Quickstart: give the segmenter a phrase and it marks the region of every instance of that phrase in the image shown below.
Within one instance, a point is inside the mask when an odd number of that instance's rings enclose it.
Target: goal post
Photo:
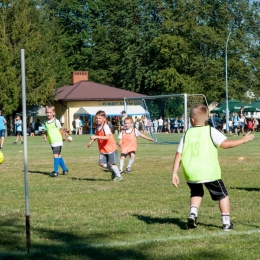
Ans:
[[[189,111],[192,106],[199,103],[204,104],[208,107],[206,96],[203,94],[171,94],[167,95],[144,96],[134,97],[124,97],[124,106],[126,113],[128,105],[137,105],[141,106],[144,110],[144,115],[136,115],[134,121],[136,120],[140,122],[137,126],[138,130],[145,132],[149,132],[152,137],[155,141],[155,143],[179,143],[180,138],[182,135],[165,135],[167,134],[184,133],[190,126],[189,115]],[[157,127],[155,126],[158,122],[159,119],[163,119],[163,125],[161,130],[161,125]],[[142,121],[145,116],[148,123],[145,128]],[[139,125],[142,124],[142,127]]]

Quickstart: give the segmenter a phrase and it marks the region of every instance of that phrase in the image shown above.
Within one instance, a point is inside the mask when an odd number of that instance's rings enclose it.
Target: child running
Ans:
[[[152,141],[154,141],[152,138],[148,137],[141,133],[135,128],[133,126],[133,122],[132,117],[127,117],[125,118],[124,123],[124,128],[120,133],[118,138],[120,139],[119,144],[121,148],[120,169],[120,173],[122,173],[124,164],[124,161],[127,155],[131,156],[130,157],[127,168],[126,169],[126,173],[131,173],[131,167],[134,161],[135,157],[135,153],[137,149],[137,137],[139,136],[145,139]]]
[[[248,133],[240,139],[236,140],[227,140],[226,136],[212,127],[205,125],[208,118],[209,111],[205,105],[198,104],[192,107],[190,113],[191,123],[193,127],[189,129],[181,139],[177,152],[174,159],[172,175],[172,183],[176,188],[179,184],[178,171],[181,161],[185,179],[190,189],[190,213],[188,217],[188,222],[187,226],[190,228],[196,228],[197,224],[198,211],[204,194],[203,183],[211,195],[212,200],[219,201],[219,206],[221,213],[223,226],[222,227],[224,231],[228,231],[234,228],[233,224],[230,221],[230,205],[228,192],[221,178],[221,171],[218,159],[218,155],[217,146],[225,149],[235,147],[254,139],[254,135]]]
[[[94,141],[97,140],[100,154],[99,157],[99,165],[102,167],[107,168],[111,171],[112,171],[111,179],[116,182],[118,182],[122,180],[122,178],[118,168],[116,165],[118,158],[117,146],[113,135],[111,132],[110,128],[106,122],[106,115],[104,111],[100,110],[96,113],[96,126],[95,135],[90,136],[91,141],[87,144],[87,148],[89,148]]]
[[[61,156],[61,152],[63,143],[66,139],[65,138],[64,132],[61,126],[60,121],[55,118],[55,107],[52,105],[48,105],[45,110],[48,121],[45,124],[46,130],[46,134],[43,135],[44,140],[46,143],[46,136],[47,136],[53,152],[54,164],[54,171],[50,173],[51,178],[52,177],[57,177],[58,173],[59,165],[62,167],[63,171],[63,175],[67,175],[68,173],[68,168],[67,168],[63,159]]]

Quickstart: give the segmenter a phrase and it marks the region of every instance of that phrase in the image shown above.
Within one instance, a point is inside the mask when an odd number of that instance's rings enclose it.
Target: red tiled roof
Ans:
[[[113,87],[85,80],[84,80],[72,85],[70,85],[64,86],[58,89],[57,98],[59,100],[67,101],[86,100],[117,100],[122,99],[125,97],[134,97],[143,96],[145,95]]]

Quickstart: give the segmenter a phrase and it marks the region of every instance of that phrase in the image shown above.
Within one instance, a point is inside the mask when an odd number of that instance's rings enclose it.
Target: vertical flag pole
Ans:
[[[28,159],[27,138],[27,123],[26,102],[26,93],[25,72],[25,60],[24,49],[21,49],[21,63],[22,83],[22,97],[23,117],[23,132],[24,142],[23,146],[24,152],[24,175],[25,195],[25,210],[26,230],[26,243],[28,251],[29,252],[30,247],[31,243],[30,238],[30,220],[29,203],[29,199],[28,178]]]

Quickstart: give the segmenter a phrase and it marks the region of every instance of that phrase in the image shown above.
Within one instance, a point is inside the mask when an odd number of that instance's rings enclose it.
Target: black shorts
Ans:
[[[121,157],[124,156],[122,157],[127,157],[127,155],[131,156],[131,154],[135,154],[135,151],[132,151],[126,154],[124,153],[121,153]]]
[[[190,188],[191,193],[191,197],[195,197],[195,196],[199,197],[203,197],[204,196],[204,192],[203,185],[207,188],[211,196],[212,200],[217,201],[221,200],[228,196],[228,192],[222,180],[221,179],[215,181],[203,183],[187,183]]]
[[[22,136],[23,134],[23,132],[21,131],[17,131],[16,134],[16,136]]]
[[[53,152],[53,154],[58,154],[58,156],[61,152],[62,148],[62,146],[58,146],[56,147],[51,147]]]

